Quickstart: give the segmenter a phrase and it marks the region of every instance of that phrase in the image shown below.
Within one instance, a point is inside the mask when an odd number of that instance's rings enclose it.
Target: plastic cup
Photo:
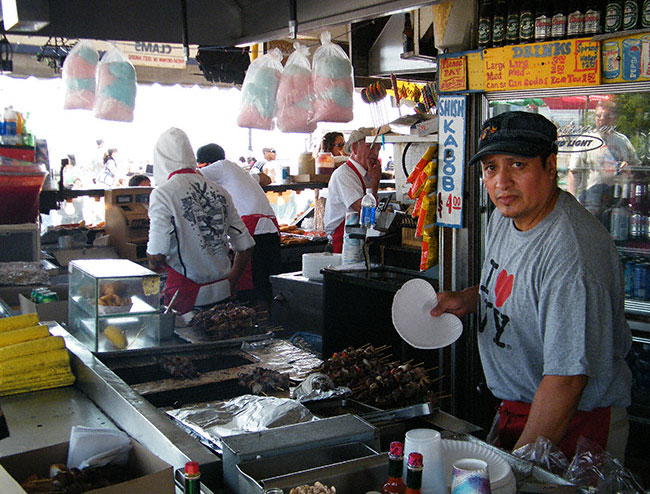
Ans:
[[[408,458],[408,455],[412,452],[420,452],[423,456],[422,493],[429,494],[447,492],[447,488],[445,479],[444,464],[442,456],[442,440],[439,432],[432,429],[413,429],[406,433],[404,445],[404,458]],[[406,461],[405,463],[404,479],[406,477]]]
[[[451,494],[490,494],[491,490],[490,485],[488,469],[488,464],[483,460],[472,458],[464,458],[453,463],[452,470],[452,477]]]

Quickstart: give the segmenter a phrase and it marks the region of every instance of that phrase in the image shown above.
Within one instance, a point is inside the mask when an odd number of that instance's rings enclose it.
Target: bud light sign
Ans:
[[[462,228],[463,183],[465,156],[465,134],[466,96],[453,96],[440,96],[437,108],[438,112],[438,135],[439,141],[438,172],[437,225],[444,226]]]

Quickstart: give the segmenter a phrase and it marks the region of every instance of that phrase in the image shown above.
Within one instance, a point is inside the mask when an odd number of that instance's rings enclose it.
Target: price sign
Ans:
[[[466,97],[458,95],[440,96],[438,106],[439,129],[438,134],[439,138],[438,177],[438,192],[436,212],[436,223],[441,226],[462,228],[463,190],[465,155],[465,141]]]

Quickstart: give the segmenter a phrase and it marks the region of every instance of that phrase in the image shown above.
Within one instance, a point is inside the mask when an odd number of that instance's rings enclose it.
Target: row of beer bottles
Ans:
[[[588,37],[604,33],[612,33],[631,29],[650,28],[650,0],[507,0],[482,0],[479,13],[478,32],[478,48],[498,47],[510,44],[541,42],[569,38]]]

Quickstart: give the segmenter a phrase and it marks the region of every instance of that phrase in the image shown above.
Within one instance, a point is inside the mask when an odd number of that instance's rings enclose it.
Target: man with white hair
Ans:
[[[181,313],[187,313],[195,307],[207,306],[226,300],[236,293],[238,281],[251,257],[254,241],[239,215],[229,193],[221,186],[205,178],[198,172],[196,158],[187,135],[181,129],[171,128],[160,136],[154,150],[154,176],[157,187],[151,192],[149,208],[150,225],[147,252],[151,268],[158,272],[166,270],[168,275],[164,296],[166,304],[177,290],[179,292],[174,307]],[[230,247],[235,253],[232,266],[229,257]]]
[[[381,175],[381,167],[377,159],[381,144],[377,143],[371,145],[366,142],[366,137],[373,135],[371,128],[361,128],[352,132],[344,148],[349,157],[348,161],[333,172],[328,185],[328,195],[325,207],[325,214],[324,218],[326,234],[332,239],[333,253],[340,253],[342,249],[345,217],[347,211],[361,212],[361,201],[368,187],[376,197]]]

